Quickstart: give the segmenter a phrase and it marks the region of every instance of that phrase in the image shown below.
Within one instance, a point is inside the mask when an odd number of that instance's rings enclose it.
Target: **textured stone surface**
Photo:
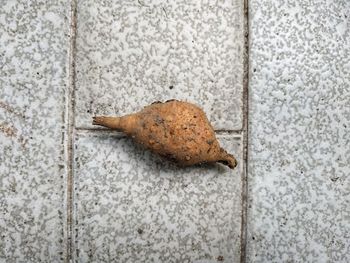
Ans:
[[[91,127],[91,116],[98,114],[116,114],[120,115],[136,111],[142,107],[155,101],[162,101],[173,98],[187,100],[201,105],[217,129],[242,129],[242,89],[243,69],[242,64],[243,42],[243,0],[225,1],[189,1],[179,0],[166,2],[162,1],[97,1],[89,0],[87,1],[78,1],[78,9],[76,77],[76,122],[78,127]]]
[[[248,262],[350,262],[350,256],[350,116],[350,12],[350,2],[345,0],[341,1],[299,1],[251,0],[250,5],[251,44],[250,65],[251,72],[250,87],[250,126],[249,167]]]
[[[0,177],[0,262],[60,262],[64,256],[64,247],[63,238],[64,211],[63,203],[65,191],[62,134],[65,87],[67,78],[66,71],[69,25],[68,17],[70,5],[68,1],[1,1],[0,18]]]
[[[227,262],[238,262],[240,254],[241,198],[241,178],[240,174],[241,144],[239,139],[221,136],[220,141],[239,159],[239,166],[233,171],[221,165],[209,166],[181,169],[165,161],[136,145],[128,138],[115,136],[110,133],[84,133],[77,136],[75,148],[75,227],[75,258],[79,262],[215,262],[223,260]]]

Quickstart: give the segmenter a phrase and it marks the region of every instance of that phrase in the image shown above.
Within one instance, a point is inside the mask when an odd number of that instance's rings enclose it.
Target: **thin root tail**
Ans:
[[[97,116],[93,117],[92,125],[93,124],[94,125],[100,125],[105,126],[103,125],[105,121],[104,122],[104,117],[102,116]]]

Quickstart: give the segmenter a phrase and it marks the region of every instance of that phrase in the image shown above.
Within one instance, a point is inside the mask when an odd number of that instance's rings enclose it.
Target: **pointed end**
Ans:
[[[92,124],[95,125],[101,125],[103,122],[103,117],[95,116],[93,118]]]
[[[121,129],[120,124],[120,118],[118,117],[97,116],[96,116],[94,116],[92,122],[93,125],[97,125],[106,127],[111,129],[115,129],[117,130]]]
[[[223,164],[227,166],[231,169],[234,169],[237,165],[237,161],[234,157],[234,156],[226,152],[225,150],[221,149],[222,155],[223,155],[218,162]]]
[[[237,161],[232,155],[228,155],[226,160],[227,164],[228,167],[229,165],[229,168],[234,169],[237,165]]]

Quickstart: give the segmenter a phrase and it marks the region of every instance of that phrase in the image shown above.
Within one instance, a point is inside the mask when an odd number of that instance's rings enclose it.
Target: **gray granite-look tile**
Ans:
[[[251,71],[250,86],[250,132],[249,161],[248,262],[350,262],[350,91],[350,2],[345,0],[333,1],[299,1],[251,0],[250,5],[250,67]]]
[[[67,78],[67,50],[69,46],[69,1],[25,1],[1,1],[0,18],[0,178],[0,262],[59,262],[63,260],[64,254],[63,226],[64,222],[64,167],[62,138],[65,86]]]
[[[208,115],[216,129],[241,129],[242,121],[243,39],[243,0],[223,1],[187,1],[183,0],[169,1],[130,0],[126,1],[88,1],[78,1],[77,21],[76,100],[76,123],[78,127],[91,127],[91,116],[97,114],[125,114],[139,110],[144,106],[153,102],[176,98],[200,104]]]
[[[238,157],[239,165],[234,171],[221,165],[207,166],[183,169],[167,162],[136,145],[128,138],[115,136],[110,133],[103,134],[82,133],[77,136],[75,148],[75,262],[215,262],[219,261],[230,262],[239,262],[240,253],[241,209],[241,177],[240,173],[241,153],[241,140],[229,137],[219,137],[224,146]]]

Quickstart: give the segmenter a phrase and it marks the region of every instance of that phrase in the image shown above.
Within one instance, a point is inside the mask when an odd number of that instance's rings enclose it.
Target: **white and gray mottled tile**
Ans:
[[[1,1],[0,18],[0,153],[0,262],[59,262],[64,260],[64,197],[65,189],[62,133],[65,87],[67,77],[66,73],[69,26],[69,1]]]
[[[186,168],[179,168],[165,161],[136,145],[128,138],[108,134],[82,133],[77,135],[75,150],[75,262],[221,262],[238,262],[240,257],[241,205],[241,176],[240,171],[242,141],[228,136],[219,138],[223,145],[239,159],[239,166],[233,171],[221,165]]]
[[[350,262],[350,76],[350,1],[300,1],[251,0],[250,5],[250,67],[251,71],[250,86],[250,109],[249,182],[248,239],[248,262]]]
[[[200,104],[204,109],[216,129],[227,129],[240,130],[242,126],[242,118],[243,42],[243,0],[225,1],[187,1],[183,0],[167,1],[130,0],[126,1],[88,1],[78,1],[77,21],[76,100],[76,123],[78,127],[91,127],[91,116],[97,114],[122,115],[136,111],[155,101],[163,101],[176,98]]]

